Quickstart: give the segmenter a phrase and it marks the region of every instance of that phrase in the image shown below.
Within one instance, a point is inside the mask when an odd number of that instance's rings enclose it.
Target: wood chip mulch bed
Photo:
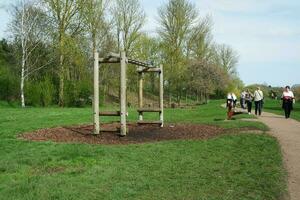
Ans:
[[[19,138],[27,140],[36,141],[49,141],[67,143],[76,143],[99,144],[131,144],[152,142],[170,140],[178,140],[185,139],[200,140],[212,138],[227,133],[224,129],[219,127],[206,125],[184,124],[167,124],[162,128],[156,125],[138,125],[133,123],[128,125],[129,133],[124,137],[120,137],[117,133],[111,132],[104,132],[99,135],[91,135],[93,128],[91,125],[85,126],[74,126],[64,127],[50,128],[38,130],[33,132],[25,133],[19,136]],[[109,129],[113,129],[118,128],[118,124],[107,124],[102,126],[102,128]]]

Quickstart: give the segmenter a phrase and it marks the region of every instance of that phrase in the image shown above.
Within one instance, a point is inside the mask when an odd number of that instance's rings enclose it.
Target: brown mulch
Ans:
[[[124,137],[120,137],[117,133],[111,132],[104,132],[99,135],[91,135],[93,128],[91,125],[87,126],[78,126],[62,127],[43,129],[28,133],[25,133],[19,136],[22,139],[34,141],[50,141],[68,143],[77,143],[100,144],[131,144],[152,142],[169,140],[190,139],[196,140],[199,139],[207,139],[212,138],[225,133],[224,129],[219,127],[206,125],[184,124],[167,124],[162,128],[156,125],[146,125],[128,124],[129,133]],[[107,124],[100,127],[106,129],[111,129],[119,126],[116,124]]]

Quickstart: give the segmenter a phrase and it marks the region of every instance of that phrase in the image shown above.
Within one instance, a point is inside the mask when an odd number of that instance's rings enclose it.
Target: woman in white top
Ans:
[[[260,89],[260,87],[257,87],[257,88],[254,93],[254,97],[253,95],[254,99],[255,105],[255,115],[257,115],[257,114],[261,115],[262,111],[263,101],[264,97],[263,93]]]
[[[285,114],[286,119],[290,118],[291,110],[293,110],[293,105],[294,95],[292,91],[291,91],[289,86],[286,86],[281,98],[283,102],[282,105],[283,110],[284,108]]]

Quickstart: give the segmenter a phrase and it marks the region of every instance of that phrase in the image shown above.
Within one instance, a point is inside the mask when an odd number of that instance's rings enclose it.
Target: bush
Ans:
[[[43,102],[41,102],[43,106],[48,106],[52,104],[53,102],[53,98],[55,93],[55,89],[53,83],[52,83],[50,78],[47,77],[43,82],[40,82],[40,87],[42,91],[41,92],[41,101]]]
[[[37,82],[33,82],[33,81],[26,83],[25,92],[25,97],[26,103],[27,105],[38,106],[48,106],[52,104],[53,102],[54,97],[55,93],[55,88],[50,78],[48,77],[46,77],[43,81]]]
[[[86,80],[87,81],[82,80],[84,81],[77,81],[79,82],[71,81],[66,81],[65,84],[64,99],[65,105],[70,107],[72,106],[79,107],[83,107],[91,104],[91,98],[90,100],[91,93],[91,89],[92,87],[90,81]]]
[[[18,77],[17,77],[10,72],[7,67],[0,67],[0,100],[4,100],[8,102],[14,101],[18,99],[19,97],[19,82]]]

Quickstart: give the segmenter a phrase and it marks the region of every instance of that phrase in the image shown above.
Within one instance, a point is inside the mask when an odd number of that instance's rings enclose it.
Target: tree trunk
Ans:
[[[24,0],[22,2],[22,8],[21,25],[21,37],[22,53],[21,70],[21,81],[20,85],[21,101],[21,105],[23,109],[25,106],[24,86],[25,77],[25,73],[26,55],[26,42],[24,26],[25,26],[25,4]]]
[[[63,107],[64,105],[64,74],[65,76],[64,61],[63,48],[64,44],[63,39],[64,28],[62,27],[60,27],[59,32],[60,30],[59,41],[59,55],[60,59],[59,64],[59,72],[60,70],[59,77],[59,101],[58,103],[60,107]]]
[[[170,90],[169,93],[169,103],[168,101],[169,107],[171,107],[172,101],[172,94]]]
[[[104,85],[103,86],[103,100],[102,104],[105,105],[106,104],[106,100],[108,88],[106,84]]]
[[[64,58],[62,54],[60,56],[60,78],[59,93],[59,106],[63,107],[64,105],[64,69],[63,60]]]
[[[20,89],[21,97],[21,103],[23,109],[25,106],[25,101],[24,90],[25,74],[25,56],[23,53],[22,58],[22,62],[21,77]]]
[[[188,105],[188,94],[186,89],[185,98],[185,104]]]

